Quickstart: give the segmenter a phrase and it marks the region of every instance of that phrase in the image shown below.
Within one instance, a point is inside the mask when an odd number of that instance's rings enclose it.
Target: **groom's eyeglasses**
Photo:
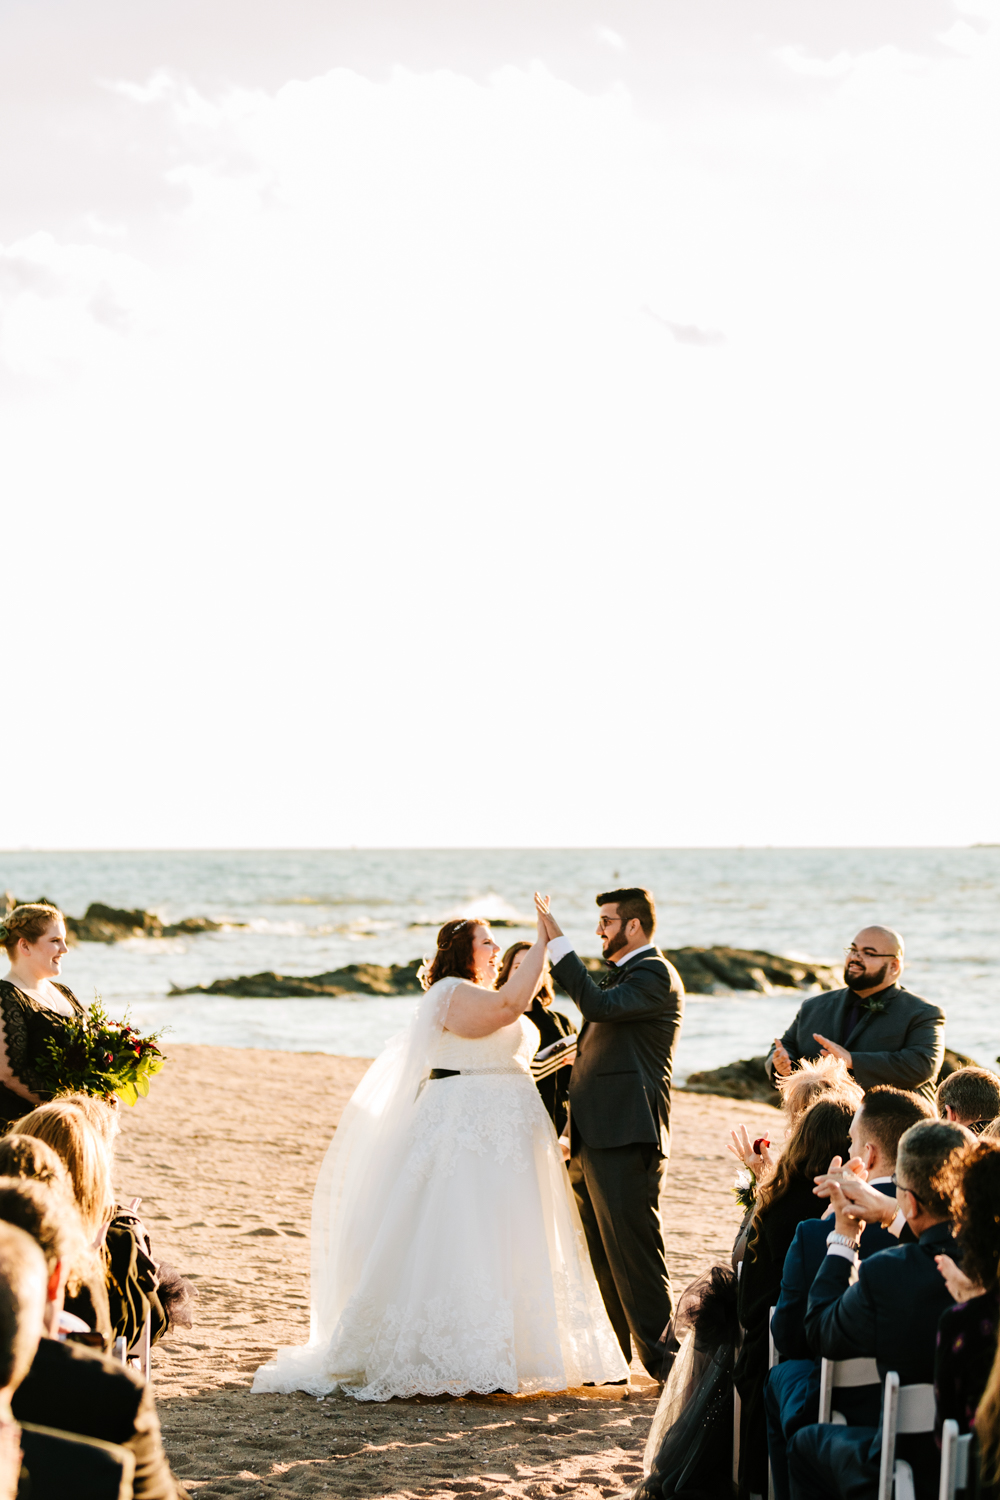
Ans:
[[[608,918],[604,917],[599,917],[597,925],[597,931],[603,931],[607,930],[608,926],[616,922],[620,923],[623,920],[619,917]]]

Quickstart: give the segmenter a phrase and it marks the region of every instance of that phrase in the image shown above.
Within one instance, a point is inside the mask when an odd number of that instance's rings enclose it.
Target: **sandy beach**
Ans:
[[[641,1475],[641,1457],[656,1391],[636,1367],[629,1400],[615,1387],[538,1397],[503,1396],[364,1403],[341,1397],[250,1395],[253,1372],[282,1344],[301,1343],[308,1335],[308,1241],[311,1198],[318,1166],[348,1097],[368,1065],[362,1058],[174,1045],[149,1099],[124,1112],[116,1173],[121,1198],[139,1196],[156,1255],[195,1280],[199,1293],[194,1330],[177,1330],[153,1351],[153,1378],[168,1454],[176,1472],[194,1496],[332,1495],[372,1500],[420,1496],[542,1497],[571,1494],[583,1500],[626,1493]],[[730,1191],[735,1163],[725,1150],[729,1127],[739,1120],[775,1129],[780,1117],[769,1106],[676,1092],[673,1109],[673,1151],[665,1210],[668,1261],[676,1289],[729,1252],[739,1215]]]

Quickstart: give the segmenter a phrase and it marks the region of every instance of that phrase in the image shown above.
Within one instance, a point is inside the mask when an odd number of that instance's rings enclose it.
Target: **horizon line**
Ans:
[[[552,853],[789,852],[881,851],[886,852],[991,849],[1000,848],[1000,841],[981,840],[970,843],[950,844],[779,844],[590,845],[422,845],[376,844],[322,845],[100,846],[24,846],[0,849],[0,856],[67,854],[162,854],[373,853]]]

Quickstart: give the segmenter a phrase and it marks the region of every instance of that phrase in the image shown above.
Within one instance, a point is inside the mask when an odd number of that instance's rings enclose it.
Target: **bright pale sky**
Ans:
[[[0,436],[6,647],[4,847],[451,845],[947,844],[1000,839],[997,787],[997,349],[1000,342],[1000,0],[425,0],[73,0],[0,0]]]

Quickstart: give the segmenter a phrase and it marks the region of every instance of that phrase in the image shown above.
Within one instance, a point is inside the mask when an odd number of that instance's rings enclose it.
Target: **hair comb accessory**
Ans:
[[[5,943],[10,934],[9,929],[5,922],[0,922],[0,943]]]

